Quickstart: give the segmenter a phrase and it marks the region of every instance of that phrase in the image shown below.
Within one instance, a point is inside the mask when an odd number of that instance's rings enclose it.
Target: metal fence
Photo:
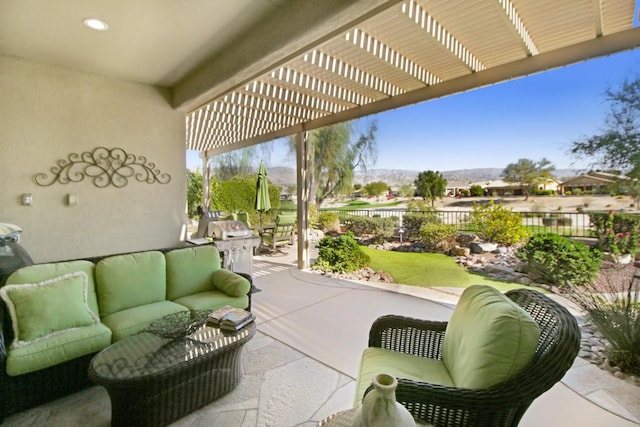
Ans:
[[[522,223],[532,234],[543,233],[554,233],[569,237],[591,238],[595,237],[595,230],[591,225],[588,213],[574,212],[516,212],[523,217]],[[322,212],[331,212],[336,214],[343,220],[353,216],[360,216],[390,218],[396,218],[398,227],[402,227],[404,215],[424,213],[423,211],[410,211],[403,209],[389,208],[381,209],[366,209],[354,210],[322,209]],[[470,211],[459,211],[440,210],[432,212],[439,217],[442,223],[455,225],[459,231],[467,231],[472,232],[470,225]]]

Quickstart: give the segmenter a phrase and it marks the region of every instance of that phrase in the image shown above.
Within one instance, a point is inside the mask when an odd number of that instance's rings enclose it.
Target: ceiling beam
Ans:
[[[310,50],[335,36],[401,2],[401,0],[291,0],[281,6],[273,13],[210,60],[191,73],[173,87],[173,107],[187,112],[192,111],[238,88]]]

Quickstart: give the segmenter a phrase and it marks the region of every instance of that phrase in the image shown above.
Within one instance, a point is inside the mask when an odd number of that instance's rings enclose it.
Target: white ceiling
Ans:
[[[287,0],[49,0],[0,0],[0,54],[10,55],[131,81],[170,87],[174,85],[188,73],[280,5]],[[109,24],[109,30],[105,32],[94,31],[83,25],[83,19],[88,17],[98,18]]]
[[[211,153],[224,151],[465,90],[640,46],[640,28],[632,27],[636,4],[634,0],[0,0],[0,53],[126,80],[168,87],[173,92],[173,106],[187,113],[186,147]],[[109,30],[101,33],[86,28],[81,21],[91,16],[108,22]]]

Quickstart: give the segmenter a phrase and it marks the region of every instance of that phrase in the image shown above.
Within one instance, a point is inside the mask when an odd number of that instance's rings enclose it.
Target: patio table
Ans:
[[[142,332],[119,341],[108,347],[96,355],[89,366],[89,377],[96,383],[105,387],[111,399],[113,426],[156,426],[165,425],[192,412],[234,389],[239,384],[241,373],[241,351],[243,346],[256,332],[255,321],[234,333],[222,331],[218,328],[205,325],[198,327],[196,331],[184,337],[167,339],[149,332]]]

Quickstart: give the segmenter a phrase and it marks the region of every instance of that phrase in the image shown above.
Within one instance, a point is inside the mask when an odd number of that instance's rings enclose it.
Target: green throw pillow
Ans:
[[[247,295],[251,288],[251,285],[247,279],[231,271],[224,269],[220,269],[213,272],[211,276],[211,281],[214,287],[222,291],[231,296],[238,297],[245,295]]]
[[[474,285],[464,291],[448,324],[443,344],[442,359],[456,387],[474,389],[487,388],[506,381],[518,375],[531,361],[534,357],[540,333],[537,323],[533,320],[527,312],[496,289],[489,286]]]
[[[41,282],[32,284],[7,285],[0,289],[0,296],[4,301],[11,317],[14,331],[14,340],[10,347],[15,348],[29,344],[69,330],[98,323],[100,318],[88,307],[88,278],[85,272],[74,272]]]

